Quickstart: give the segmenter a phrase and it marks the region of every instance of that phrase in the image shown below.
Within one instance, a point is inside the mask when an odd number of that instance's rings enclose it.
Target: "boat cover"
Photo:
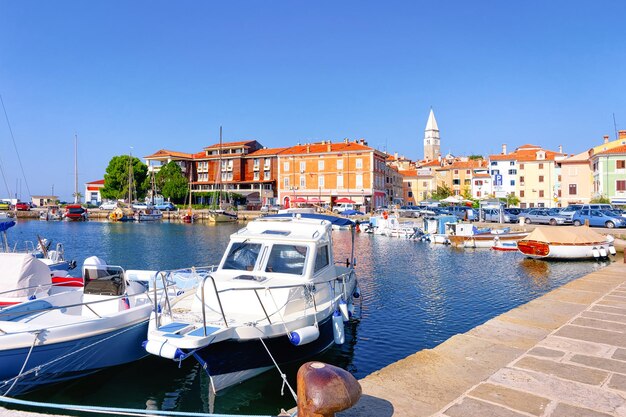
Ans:
[[[322,214],[312,213],[281,213],[277,214],[268,215],[263,217],[264,219],[292,217],[299,216],[302,218],[309,219],[325,220],[331,222],[332,225],[341,226],[346,226],[355,225],[354,221],[347,218],[340,217]]]
[[[27,289],[27,288],[41,286],[51,286],[51,272],[49,268],[46,264],[29,254],[17,253],[0,253],[0,269],[1,273],[0,282],[0,292],[1,296],[11,298],[28,297],[35,293],[36,288]]]
[[[607,238],[604,236],[587,227],[565,226],[560,226],[558,227],[537,227],[526,237],[520,240],[523,241],[534,241],[550,243],[569,244],[589,244],[593,243],[606,242]]]

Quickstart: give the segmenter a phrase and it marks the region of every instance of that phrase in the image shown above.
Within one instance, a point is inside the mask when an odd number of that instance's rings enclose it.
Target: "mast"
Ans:
[[[222,199],[221,190],[223,186],[222,179],[221,181],[222,171],[222,126],[220,126],[220,133],[219,138],[220,140],[219,145],[219,149],[218,153],[219,157],[219,173],[220,189],[218,192],[218,200],[219,208],[222,209]]]
[[[78,204],[79,202],[78,187],[78,174],[77,153],[77,135],[75,132],[75,159],[74,163],[75,175],[75,181],[74,200],[74,204]]]

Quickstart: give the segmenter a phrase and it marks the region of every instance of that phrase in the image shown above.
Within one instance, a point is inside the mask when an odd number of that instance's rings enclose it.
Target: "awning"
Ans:
[[[335,199],[335,203],[355,203],[355,201],[348,198],[342,197],[344,198],[340,198],[336,200]]]

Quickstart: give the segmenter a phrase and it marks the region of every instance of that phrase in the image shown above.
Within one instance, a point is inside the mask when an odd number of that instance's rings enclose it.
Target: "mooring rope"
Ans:
[[[41,408],[56,409],[76,411],[105,414],[139,416],[153,415],[164,416],[195,417],[234,417],[233,415],[223,414],[212,414],[194,412],[142,409],[123,408],[85,405],[49,403],[45,402],[39,402],[23,400],[4,396],[0,396],[0,402],[17,405]],[[264,415],[249,415],[245,417],[272,417]]]
[[[287,386],[292,395],[293,399],[297,402],[297,395],[287,380],[286,374],[282,371],[266,345],[261,336],[259,339],[263,345],[275,366],[279,372],[283,382],[281,388],[281,396],[285,395],[284,394],[284,389],[285,385]]]

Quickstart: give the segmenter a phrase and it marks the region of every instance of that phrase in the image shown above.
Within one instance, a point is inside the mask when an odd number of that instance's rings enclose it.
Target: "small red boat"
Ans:
[[[87,210],[79,204],[69,204],[65,206],[65,212],[64,216],[67,220],[76,221],[83,221],[87,220]]]

